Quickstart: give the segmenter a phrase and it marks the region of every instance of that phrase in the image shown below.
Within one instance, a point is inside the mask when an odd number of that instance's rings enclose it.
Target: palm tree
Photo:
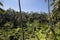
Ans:
[[[55,39],[53,40],[56,40],[56,35],[54,29],[51,27],[53,27],[52,24],[52,20],[50,16],[50,0],[44,0],[48,2],[48,11],[50,20],[49,21],[49,25],[51,26],[50,29],[54,35],[55,37]],[[53,1],[54,1],[55,0],[53,0]]]
[[[48,2],[48,12],[50,15],[50,0],[44,0]]]
[[[22,40],[26,40],[24,38],[24,31],[23,27],[22,18],[21,7],[20,0],[18,0],[19,5],[20,15],[19,13],[20,19],[20,20],[22,31]]]

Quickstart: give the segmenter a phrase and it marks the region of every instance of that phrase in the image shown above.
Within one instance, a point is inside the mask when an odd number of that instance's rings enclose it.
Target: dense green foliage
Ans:
[[[48,26],[49,22],[48,24],[49,19],[48,15],[49,16],[48,14],[43,12],[39,13],[35,12],[27,13],[29,12],[22,12],[23,18],[22,19],[24,30],[24,35],[26,40],[31,40],[29,39],[34,40],[54,40],[55,36],[54,38],[54,35],[50,29],[49,24]],[[3,40],[1,39],[5,40],[21,40],[22,35],[20,34],[22,34],[21,31],[20,22],[18,13],[20,12],[17,12],[12,9],[10,9],[6,10],[3,14],[1,12],[0,14],[0,39]],[[55,29],[54,30],[56,34],[57,39],[59,40],[60,39],[59,35],[60,37],[60,29],[59,28],[60,22],[59,21],[54,24],[52,25],[55,27],[51,27]],[[54,18],[54,20],[55,20],[55,19]],[[54,21],[53,20],[53,22],[54,22]],[[13,39],[11,39],[11,38],[12,38]]]
[[[23,30],[24,30],[24,38],[25,40],[60,40],[60,1],[54,0],[53,0],[51,5],[55,7],[53,9],[51,14],[45,13],[45,12],[40,12],[39,14],[38,12],[31,12],[29,13],[29,12],[22,12],[22,24],[24,25],[21,27],[20,16],[18,11],[13,10],[13,9],[9,8],[10,9],[4,10],[4,9],[0,8],[0,40],[22,40],[22,27],[23,27]],[[0,5],[3,6],[3,4],[0,2]],[[49,23],[49,21],[51,22]],[[51,29],[51,28],[53,28]],[[57,4],[57,5],[56,5]],[[58,8],[57,7],[58,7]],[[51,21],[50,21],[51,20]],[[53,29],[53,30],[52,29]]]

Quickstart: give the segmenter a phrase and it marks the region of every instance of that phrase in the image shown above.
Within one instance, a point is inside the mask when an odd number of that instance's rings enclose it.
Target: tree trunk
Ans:
[[[53,40],[56,40],[56,35],[52,25],[52,20],[50,16],[50,5],[49,0],[48,1],[48,11],[50,19],[49,22],[50,27],[51,25],[50,29],[54,35],[55,37],[55,39]]]
[[[24,32],[22,20],[22,16],[21,9],[20,0],[18,0],[19,5],[19,9],[20,13],[19,12],[20,20],[21,25],[20,25],[22,29],[22,40],[26,40],[24,38]]]

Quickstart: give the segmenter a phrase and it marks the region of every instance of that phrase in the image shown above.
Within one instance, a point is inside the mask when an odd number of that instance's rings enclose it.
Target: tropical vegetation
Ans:
[[[20,9],[20,12],[19,11],[16,11],[13,9],[10,8],[9,9],[5,10],[4,9],[0,8],[0,40],[60,40],[60,0],[52,0],[51,2],[50,0],[46,0],[48,2],[48,13],[42,12],[39,13],[39,12],[30,12],[30,13],[28,12],[21,11],[21,5],[20,5],[20,0],[17,1],[19,2],[19,9]],[[50,12],[50,7],[53,6],[53,8],[52,11]],[[3,6],[2,2],[0,2],[0,6]],[[45,0],[44,0],[45,1]]]

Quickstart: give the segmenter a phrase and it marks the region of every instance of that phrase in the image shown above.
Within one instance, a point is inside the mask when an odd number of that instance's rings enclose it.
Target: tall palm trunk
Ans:
[[[49,0],[48,1],[48,10],[50,16],[50,9]]]
[[[51,25],[50,29],[54,35],[55,37],[55,39],[53,40],[56,40],[56,35],[52,25],[52,20],[50,16],[50,1],[48,0],[48,11],[50,19],[49,22],[50,27]]]
[[[22,40],[26,40],[24,38],[24,32],[22,20],[22,16],[21,9],[20,0],[18,0],[19,6],[20,14],[19,12],[20,20],[22,31]]]

